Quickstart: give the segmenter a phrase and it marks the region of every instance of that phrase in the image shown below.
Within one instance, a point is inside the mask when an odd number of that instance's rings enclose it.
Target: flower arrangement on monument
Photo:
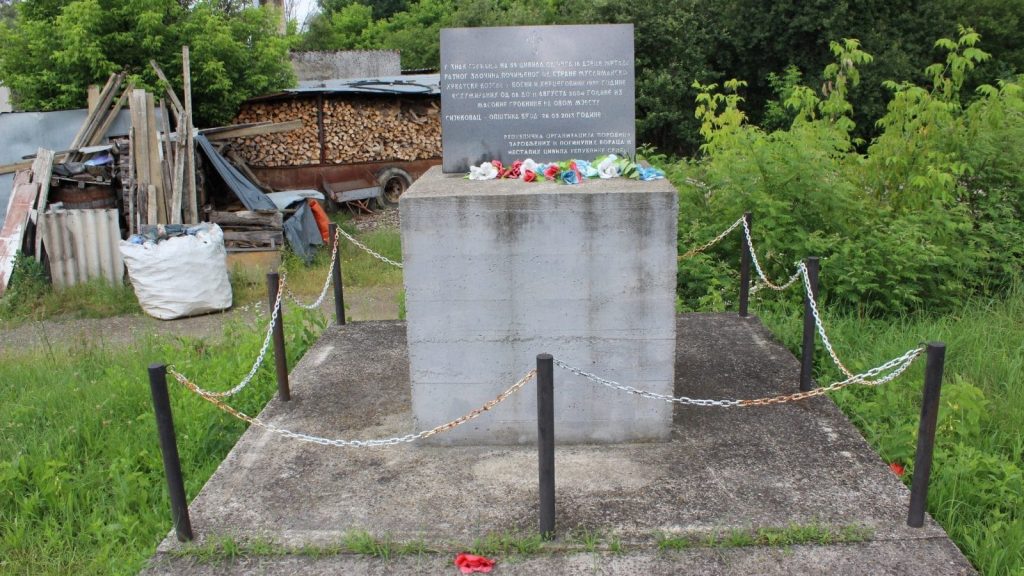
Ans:
[[[567,184],[578,184],[587,179],[629,178],[645,181],[664,179],[664,171],[614,154],[598,157],[592,162],[581,160],[573,160],[550,163],[537,163],[531,159],[517,160],[507,167],[497,160],[484,162],[477,166],[471,166],[467,178],[471,180],[518,179],[527,182],[550,181]]]

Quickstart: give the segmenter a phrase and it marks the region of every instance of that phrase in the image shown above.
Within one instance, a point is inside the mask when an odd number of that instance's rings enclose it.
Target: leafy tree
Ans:
[[[13,26],[0,29],[0,80],[11,88],[20,107],[27,109],[52,110],[85,106],[87,85],[102,84],[110,73],[125,69],[137,86],[163,93],[148,61],[155,59],[180,91],[181,85],[180,46],[190,45],[193,94],[197,122],[206,125],[228,122],[245,98],[289,86],[294,80],[287,54],[287,40],[276,34],[276,15],[268,9],[245,7],[230,15],[219,2],[201,0],[187,7],[176,0],[25,0],[17,4],[17,16]]]

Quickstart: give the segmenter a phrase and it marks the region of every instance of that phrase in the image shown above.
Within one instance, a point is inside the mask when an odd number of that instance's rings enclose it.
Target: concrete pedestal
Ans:
[[[480,182],[442,174],[438,166],[421,177],[401,198],[402,237],[413,411],[416,429],[426,429],[453,419],[495,397],[535,365],[536,354],[547,352],[560,360],[609,379],[659,393],[672,394],[674,378],[677,193],[668,181],[642,182],[624,179],[590,180],[575,186],[502,180]],[[555,433],[558,443],[610,442],[668,440],[673,408],[671,404],[640,398],[592,383],[555,367]],[[536,442],[536,388],[532,383],[492,411],[452,431],[431,438],[438,444],[519,444]]]

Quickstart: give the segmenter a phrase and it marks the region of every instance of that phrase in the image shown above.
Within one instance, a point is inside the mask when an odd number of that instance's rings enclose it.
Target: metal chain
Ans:
[[[741,401],[728,399],[714,400],[689,398],[684,396],[676,397],[643,390],[605,379],[572,366],[556,358],[554,364],[572,373],[596,383],[601,384],[610,388],[647,398],[685,405],[708,406],[724,407],[739,406]]]
[[[342,235],[351,242],[372,256],[381,261],[399,268],[403,268],[403,264],[390,259],[374,251],[361,242],[342,230],[340,225],[337,230]]]
[[[738,227],[744,220],[742,217],[710,241],[696,248],[689,250],[678,258],[680,260],[684,260],[702,252],[713,246],[719,242],[726,236]]]
[[[750,230],[745,219],[741,219],[741,223],[743,227],[745,240],[753,263],[756,271],[764,286],[776,291],[782,291],[786,289],[794,283],[796,278],[799,274],[799,270],[792,276],[786,284],[782,285],[778,285],[771,282],[764,273],[759,263],[753,245]]]
[[[778,290],[783,290],[787,289],[795,283],[799,279],[803,272],[799,269],[789,278],[787,282],[779,287]],[[752,295],[759,291],[762,288],[766,285],[762,283],[757,283],[752,286],[750,290],[749,294]]]
[[[535,376],[537,370],[530,370],[522,378],[496,397],[483,405],[456,419],[431,429],[403,436],[384,439],[356,440],[332,439],[295,432],[267,423],[256,417],[250,416],[226,404],[217,397],[204,393],[199,387],[186,379],[178,379],[179,383],[196,393],[223,411],[250,424],[281,435],[285,437],[326,446],[345,447],[372,447],[389,446],[416,441],[453,429],[466,422],[473,419],[490,410],[518,391]]]
[[[855,383],[870,386],[880,386],[893,380],[906,371],[916,358],[925,351],[924,345],[910,350],[901,356],[893,359],[877,367],[860,374],[854,375],[842,381],[833,383],[828,386],[816,388],[810,391],[741,401],[741,406],[745,407],[754,406],[762,406],[785,403],[822,395],[832,391],[840,389]],[[893,370],[878,380],[869,380],[870,377],[877,375],[887,370]]]
[[[208,391],[191,382],[172,365],[167,366],[168,372],[180,383],[194,390],[202,396],[212,398],[222,398],[232,396],[244,389],[251,381],[262,364],[272,339],[274,327],[280,316],[283,280],[283,276],[279,281],[277,296],[261,349],[253,365],[248,373],[239,384],[229,390],[221,392]]]
[[[328,270],[326,279],[320,294],[316,301],[311,304],[305,304],[299,300],[297,296],[292,292],[286,282],[287,270],[283,265],[279,267],[279,271],[282,285],[286,294],[291,301],[300,307],[309,310],[318,309],[325,298],[329,288],[333,280],[333,274],[337,259],[341,228],[337,226],[331,256],[331,265]]]
[[[677,397],[646,391],[605,379],[572,366],[556,358],[554,364],[574,374],[610,388],[647,398],[685,405],[720,407],[738,407],[759,406],[791,402],[825,394],[845,387],[855,383],[871,386],[879,386],[894,379],[904,372],[925,349],[925,346],[919,346],[879,366],[857,375],[852,375],[845,380],[830,385],[805,392],[743,400],[729,399],[695,399],[684,396]],[[870,378],[888,370],[893,370],[878,380],[871,380]]]
[[[842,372],[848,378],[855,376],[839,359],[827,335],[813,294],[811,288],[809,277],[805,263],[801,262],[799,265],[799,272],[803,275],[806,294],[818,333],[826,349],[834,363]]]

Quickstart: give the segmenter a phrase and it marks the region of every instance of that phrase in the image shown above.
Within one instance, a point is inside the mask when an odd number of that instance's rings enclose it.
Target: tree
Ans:
[[[180,91],[181,45],[191,46],[192,83],[197,123],[210,126],[230,121],[241,102],[250,97],[289,86],[295,80],[289,64],[287,40],[277,35],[277,15],[270,10],[244,6],[228,14],[217,0],[201,0],[192,4],[171,0],[25,0],[17,4],[17,16],[12,27],[0,27],[0,80],[10,87],[21,109],[53,110],[85,106],[88,84],[102,84],[111,72],[126,70],[135,84],[162,93],[149,61],[156,60]]]

